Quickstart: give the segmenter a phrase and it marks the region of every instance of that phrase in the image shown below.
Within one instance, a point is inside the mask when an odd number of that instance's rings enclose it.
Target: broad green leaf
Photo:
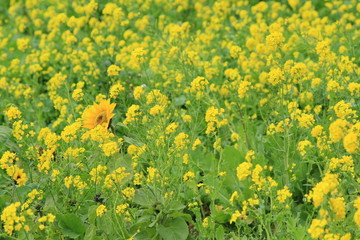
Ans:
[[[6,126],[0,126],[0,146],[3,146],[12,151],[14,151],[18,153],[20,150],[19,148],[15,143],[10,140],[12,129]]]
[[[192,152],[191,153],[191,157],[197,165],[201,170],[209,172],[210,171],[214,171],[216,165],[218,160],[216,159],[215,158],[213,154],[208,152],[206,153],[205,153],[199,149],[196,150]]]
[[[136,223],[132,225],[131,224],[130,231],[134,232],[138,230],[139,229],[147,228],[155,219],[155,216],[153,215],[146,215],[139,218],[138,217],[137,223]]]
[[[214,214],[214,218],[216,222],[221,223],[228,223],[230,219],[231,216],[222,211],[216,211]]]
[[[184,219],[180,218],[173,218],[175,219],[170,219],[166,221],[161,225],[158,226],[157,230],[160,235],[163,239],[170,240],[186,240],[188,236],[189,232],[188,226],[187,225]]]
[[[115,125],[118,126],[123,127],[127,129],[128,131],[129,127],[128,126],[121,122],[119,122]]]
[[[97,218],[97,225],[99,229],[103,230],[106,234],[110,235],[114,233],[113,222],[109,215],[105,214],[100,217]]]
[[[229,146],[228,146],[226,147],[225,147],[222,153],[222,159],[221,166],[221,170],[232,170],[236,169],[237,166],[244,161],[244,158],[241,157],[241,153],[233,147]]]
[[[57,216],[58,224],[62,233],[66,236],[72,238],[76,238],[84,234],[85,232],[85,226],[83,222],[80,218],[80,217],[72,213],[68,213],[70,214],[61,214]]]
[[[156,234],[156,230],[153,228],[149,228],[145,229],[141,231],[137,234],[136,233],[135,240],[147,240],[156,239],[158,238],[154,238]]]
[[[6,233],[0,233],[0,239],[3,240],[18,240],[18,238],[12,237],[10,236]]]
[[[6,141],[11,135],[11,130],[12,132],[11,128],[10,128],[6,126],[0,126],[0,143],[2,143]]]
[[[145,188],[136,190],[136,192],[133,201],[138,204],[142,206],[147,206],[147,207],[151,206],[157,202],[159,201],[159,199],[155,194],[156,189],[154,188],[152,188],[148,187],[150,188]]]
[[[191,215],[189,214],[178,212],[174,212],[169,215],[174,218],[179,218],[179,217],[194,225],[195,225],[195,223],[192,219]]]
[[[20,199],[20,200],[24,200],[27,194],[32,190],[31,187],[30,187],[26,185],[25,186],[21,186],[16,188],[16,190],[17,194]]]
[[[145,144],[141,142],[132,138],[125,136],[123,137],[125,142],[129,144],[135,145],[139,147],[140,147]]]
[[[12,151],[16,152],[17,153],[21,152],[20,151],[20,148],[13,142],[8,139],[7,139],[4,144],[4,146],[5,146]]]
[[[31,235],[31,232],[25,232],[24,228],[23,230],[22,228],[18,233],[18,234],[17,238],[20,239],[33,240],[35,239],[32,233]]]
[[[179,201],[173,200],[175,201],[171,201],[166,205],[168,206],[166,206],[168,210],[172,211],[176,211],[181,210],[185,208],[185,205],[183,204]]]
[[[220,225],[216,228],[215,232],[215,236],[216,240],[223,240],[224,238],[224,229],[222,225]]]
[[[84,239],[89,240],[94,240],[96,236],[96,226],[92,225],[91,225],[87,227],[86,232],[84,238]]]
[[[184,105],[186,101],[186,97],[185,96],[181,96],[173,99],[175,100],[173,101],[175,106],[180,106]]]
[[[88,210],[88,219],[90,223],[91,224],[95,224],[96,216],[96,212],[97,206],[95,205],[91,206],[90,206]]]

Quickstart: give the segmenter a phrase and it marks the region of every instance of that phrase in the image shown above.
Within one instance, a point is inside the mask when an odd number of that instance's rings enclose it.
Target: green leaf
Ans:
[[[174,102],[175,106],[180,106],[184,105],[186,101],[186,97],[184,96],[179,96],[181,97],[174,98]]]
[[[170,216],[174,218],[179,218],[179,217],[194,225],[195,225],[195,223],[192,219],[192,216],[189,214],[178,212],[174,212],[169,215]]]
[[[20,239],[33,240],[35,239],[33,235],[29,232],[25,232],[24,228],[23,230],[22,228],[18,233],[18,234],[17,238]]]
[[[177,211],[181,210],[185,208],[185,205],[181,203],[182,202],[175,200],[173,200],[169,202],[166,207],[167,207],[168,210],[173,211]]]
[[[150,187],[145,189],[140,189],[136,190],[136,192],[133,201],[138,204],[142,206],[150,207],[151,206],[160,200],[159,199],[155,194],[156,189]]]
[[[147,228],[149,229],[145,229],[141,231],[137,234],[136,233],[135,240],[149,240],[154,239],[155,233],[156,235],[156,230],[153,228]]]
[[[85,234],[84,239],[89,240],[94,240],[96,235],[96,227],[93,225],[92,225],[88,226],[88,227]]]
[[[128,131],[129,127],[128,126],[121,122],[119,122],[115,125],[118,126],[123,127],[127,129]]]
[[[29,186],[25,185],[26,186],[21,186],[16,188],[16,191],[18,196],[20,200],[24,200],[28,193],[32,190]]]
[[[5,141],[4,146],[5,146],[12,151],[14,151],[14,152],[18,153],[20,152],[20,148],[13,142],[8,139],[8,140]]]
[[[146,215],[137,219],[137,223],[131,225],[130,230],[130,231],[135,232],[139,229],[144,229],[148,228],[149,225],[155,220],[155,216],[153,215]]]
[[[143,146],[145,144],[141,142],[132,138],[125,136],[123,137],[125,142],[129,144],[135,145],[139,147]]]
[[[16,240],[19,238],[12,237],[10,236],[6,233],[0,233],[0,239],[3,240]]]
[[[181,218],[175,218],[167,221],[161,225],[158,226],[157,230],[160,235],[163,239],[170,240],[186,240],[188,236],[189,232],[188,227],[185,221]]]
[[[57,218],[59,227],[64,236],[66,236],[72,238],[76,238],[84,234],[85,232],[85,226],[83,222],[80,218],[80,217],[72,213],[68,213],[70,214],[60,214]]]
[[[226,223],[229,222],[231,216],[222,211],[216,211],[214,214],[214,218],[216,222],[222,223]]]
[[[10,128],[6,126],[0,126],[0,142],[4,142],[10,137],[11,133],[11,128]]]
[[[97,205],[92,205],[94,206],[90,206],[88,210],[88,219],[90,223],[91,224],[95,224],[96,217],[96,213]]]
[[[222,170],[232,170],[236,169],[237,166],[244,161],[244,158],[241,157],[242,154],[237,150],[234,147],[228,146],[224,148],[222,155],[223,160],[221,166]]]
[[[215,167],[217,163],[217,160],[212,153],[206,152],[208,153],[205,153],[199,149],[196,150],[192,152],[191,153],[191,157],[195,162],[200,169],[204,171],[214,171]]]
[[[113,226],[113,222],[109,215],[105,214],[100,217],[97,218],[97,224],[98,228],[102,230],[108,235],[113,234],[114,230]]]
[[[4,146],[12,151],[19,152],[20,150],[18,146],[13,142],[10,140],[12,129],[6,126],[0,126],[0,145]]]
[[[215,236],[216,240],[223,240],[224,238],[224,229],[222,225],[220,225],[216,228],[215,232]]]

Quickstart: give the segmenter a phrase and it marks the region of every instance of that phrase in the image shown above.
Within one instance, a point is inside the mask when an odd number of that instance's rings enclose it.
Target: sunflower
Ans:
[[[110,104],[110,100],[101,100],[99,104],[94,103],[93,105],[84,110],[82,117],[83,121],[83,127],[90,129],[94,128],[98,125],[102,125],[103,127],[108,128],[111,118],[115,115],[113,111],[116,105],[115,103]]]

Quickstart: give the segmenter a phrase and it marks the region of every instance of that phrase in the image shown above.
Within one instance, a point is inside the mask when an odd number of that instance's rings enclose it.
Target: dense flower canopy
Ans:
[[[283,0],[279,1],[243,0],[0,0],[0,239],[155,239],[164,240],[227,239],[324,239],[345,240],[360,239],[360,66],[360,4],[358,0]]]

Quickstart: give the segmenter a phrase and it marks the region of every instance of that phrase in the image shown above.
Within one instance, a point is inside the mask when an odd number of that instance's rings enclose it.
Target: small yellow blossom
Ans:
[[[21,112],[18,108],[14,106],[10,106],[7,110],[4,110],[4,113],[7,117],[9,121],[16,119],[21,118]]]
[[[105,205],[102,204],[98,206],[96,210],[96,215],[100,217],[106,212],[107,212],[107,209]]]
[[[108,76],[115,76],[119,75],[119,73],[121,70],[121,68],[115,65],[110,65],[107,70]]]

